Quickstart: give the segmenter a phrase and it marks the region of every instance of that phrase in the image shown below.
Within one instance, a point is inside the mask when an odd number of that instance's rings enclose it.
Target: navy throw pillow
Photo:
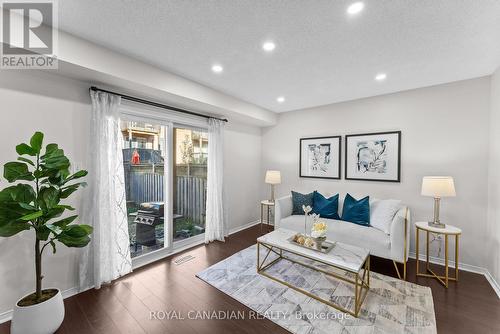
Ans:
[[[329,198],[325,198],[323,195],[316,191],[313,194],[313,208],[312,212],[315,214],[319,214],[321,218],[330,219],[340,219],[338,212],[338,203],[339,195],[337,194]]]
[[[292,191],[292,200],[293,206],[292,211],[292,215],[303,215],[304,213],[303,209],[302,208],[303,205],[313,207],[313,192],[312,192],[308,194],[303,194],[296,192]]]
[[[344,201],[342,216],[342,220],[365,226],[370,226],[370,216],[369,195],[359,200],[357,200],[349,194],[347,194]]]

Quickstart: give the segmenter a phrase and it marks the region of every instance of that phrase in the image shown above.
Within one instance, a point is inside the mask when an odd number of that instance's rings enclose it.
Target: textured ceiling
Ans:
[[[491,74],[500,64],[500,0],[365,0],[365,10],[352,18],[346,14],[346,7],[354,1],[310,0],[190,0],[167,1],[163,0],[136,1],[126,0],[59,0],[59,25],[61,29],[96,43],[273,111],[281,112],[427,86]],[[272,39],[277,45],[273,53],[267,54],[261,48],[262,41]],[[212,63],[221,63],[224,68],[223,73],[216,75],[211,70]],[[373,78],[379,72],[388,73],[385,82],[376,82]],[[283,104],[276,103],[276,98],[282,95],[287,99]]]

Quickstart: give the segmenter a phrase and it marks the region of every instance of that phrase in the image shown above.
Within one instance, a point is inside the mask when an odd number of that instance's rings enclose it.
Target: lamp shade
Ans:
[[[423,177],[421,195],[433,197],[437,198],[444,197],[452,197],[456,196],[454,181],[452,177],[448,176],[427,176]]]
[[[270,184],[280,184],[281,182],[281,178],[280,171],[268,170],[266,173],[265,179],[265,183]]]

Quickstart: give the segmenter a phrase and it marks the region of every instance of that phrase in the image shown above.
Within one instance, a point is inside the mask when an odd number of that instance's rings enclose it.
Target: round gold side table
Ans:
[[[416,276],[425,277],[431,277],[436,279],[447,288],[449,281],[458,281],[459,246],[459,237],[461,234],[461,229],[447,224],[445,228],[438,228],[429,226],[428,222],[415,222],[416,230]],[[429,268],[429,234],[431,233],[444,235],[445,244],[444,249],[445,247],[445,275],[438,275]],[[420,230],[426,232],[426,273],[420,273],[419,268],[419,235]],[[448,237],[451,236],[455,236],[455,277],[449,277],[449,268]]]
[[[266,228],[266,233],[269,232],[269,227],[271,226],[270,221],[270,211],[272,207],[276,204],[272,201],[268,200],[264,200],[262,201],[261,202],[261,208],[260,227],[260,231],[262,235],[262,227],[264,222],[266,222],[267,227]],[[266,220],[264,220],[264,211],[266,214]]]

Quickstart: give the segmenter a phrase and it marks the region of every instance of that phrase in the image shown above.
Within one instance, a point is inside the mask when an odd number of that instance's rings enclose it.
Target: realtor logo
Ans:
[[[15,1],[7,0],[1,1],[2,9],[2,30],[1,34],[2,38],[2,50],[0,68],[5,69],[57,69],[57,59],[55,55],[57,43],[57,24],[56,1],[52,0],[19,0]]]

